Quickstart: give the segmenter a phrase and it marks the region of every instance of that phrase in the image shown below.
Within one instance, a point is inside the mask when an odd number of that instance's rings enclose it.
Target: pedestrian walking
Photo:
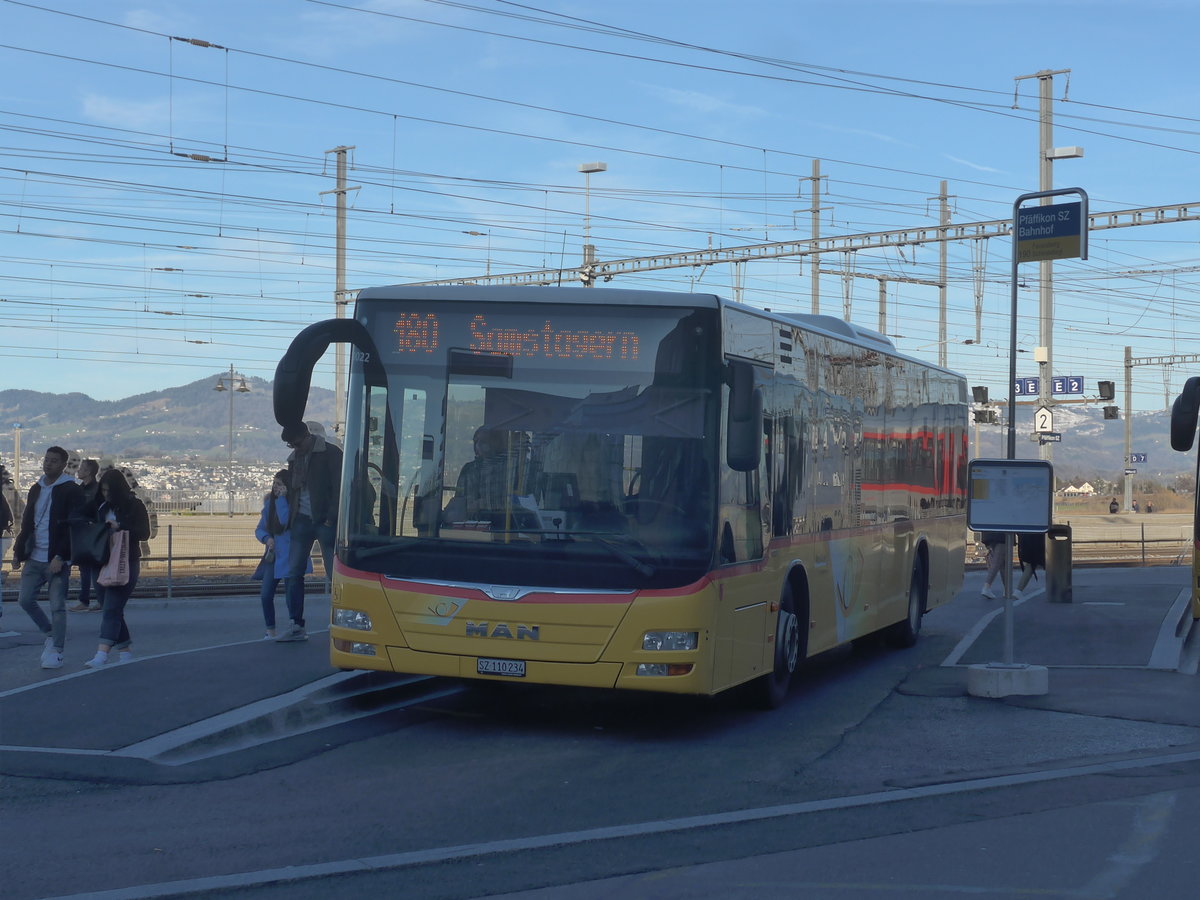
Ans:
[[[326,579],[331,579],[333,571],[334,547],[343,455],[341,449],[304,423],[284,427],[280,437],[293,450],[288,459],[289,487],[291,512],[289,560],[286,593],[290,624],[275,637],[277,641],[307,641],[304,616],[305,584],[304,574],[315,542],[320,544]]]
[[[1038,584],[1034,589],[1025,590],[1031,579],[1036,579],[1037,569],[1045,569],[1046,557],[1044,533],[1023,533],[1018,535],[1018,557],[1021,567],[1022,575],[1013,597],[1020,599],[1028,599],[1044,591],[1044,584]]]
[[[4,585],[7,578],[7,573],[3,571],[3,561],[7,554],[11,538],[11,528],[14,522],[14,514],[5,494],[9,483],[9,478],[7,470],[0,461],[0,617],[2,617],[2,606]],[[0,628],[0,633],[4,633],[4,629]]]
[[[992,588],[992,584],[1001,571],[1005,546],[1005,536],[1003,532],[988,531],[981,534],[981,541],[986,549],[986,573],[985,582],[981,591],[981,596],[986,599],[995,599],[997,595]]]
[[[285,598],[291,547],[290,516],[291,512],[288,499],[289,472],[285,469],[278,471],[274,477],[271,490],[264,498],[264,505],[256,530],[256,537],[265,547],[264,554],[252,578],[262,581],[260,596],[266,632],[264,639],[276,639],[275,595],[277,586],[282,579],[285,583]],[[307,562],[306,573],[312,573],[311,556]]]
[[[148,540],[150,535],[149,516],[145,506],[134,494],[124,475],[118,469],[109,469],[100,478],[101,505],[98,510],[99,517],[108,523],[113,533],[127,531],[128,578],[125,584],[106,586],[100,630],[100,639],[95,656],[84,664],[90,668],[98,668],[107,664],[114,648],[118,653],[118,662],[124,663],[132,660],[131,637],[125,618],[125,607],[136,585],[140,571],[141,542]]]
[[[97,521],[97,513],[101,501],[99,479],[99,463],[94,459],[83,459],[79,464],[77,476],[81,493],[76,519],[82,523],[92,523]],[[80,585],[77,603],[69,609],[72,611],[101,611],[103,606],[104,587],[96,582],[101,566],[76,559],[76,568],[79,574]],[[95,605],[90,604],[93,593],[95,597]]]
[[[43,459],[43,476],[30,487],[13,553],[13,569],[22,568],[19,590],[19,604],[46,638],[40,660],[43,669],[61,668],[66,635],[66,606],[70,572],[70,540],[69,521],[79,503],[79,486],[66,470],[68,452],[61,447],[53,446],[47,449]],[[47,587],[50,615],[49,619],[38,604],[38,595],[43,584]]]

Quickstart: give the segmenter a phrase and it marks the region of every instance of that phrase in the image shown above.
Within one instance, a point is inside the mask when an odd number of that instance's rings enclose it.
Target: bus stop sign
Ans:
[[[1017,209],[1015,228],[1017,251],[1017,262],[1026,262],[1081,257],[1082,206],[1080,202],[1034,206]]]
[[[1051,524],[1051,501],[1053,486],[1053,471],[1050,462],[1041,460],[975,459],[968,463],[968,528],[974,531],[995,531],[1021,533],[1045,533]]]

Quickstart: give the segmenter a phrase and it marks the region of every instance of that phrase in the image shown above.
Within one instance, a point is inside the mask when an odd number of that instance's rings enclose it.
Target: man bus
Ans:
[[[926,610],[949,600],[961,585],[966,531],[967,391],[961,376],[901,354],[882,336],[829,317],[766,312],[706,294],[540,287],[394,286],[361,291],[353,318],[316,323],[297,336],[276,371],[275,416],[285,428],[302,420],[313,366],[331,342],[352,342],[342,494],[332,598],[331,659],[340,668],[709,695],[744,684],[766,706],[778,706],[803,658],[879,631],[900,646],[915,642]]]

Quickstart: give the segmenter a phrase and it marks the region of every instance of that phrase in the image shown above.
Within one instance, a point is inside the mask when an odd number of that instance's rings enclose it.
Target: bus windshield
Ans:
[[[361,305],[358,314],[375,341],[379,360],[354,362],[347,404],[346,477],[340,521],[339,555],[353,568],[394,578],[552,588],[556,586],[616,590],[689,584],[708,570],[713,554],[720,365],[715,311],[678,308],[590,307],[531,303],[378,301]]]

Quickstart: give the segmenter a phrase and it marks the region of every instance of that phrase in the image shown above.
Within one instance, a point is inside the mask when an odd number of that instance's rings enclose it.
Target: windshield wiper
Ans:
[[[603,547],[613,555],[629,565],[639,574],[647,578],[651,577],[657,572],[655,567],[639,559],[617,543],[607,540],[603,535],[618,535],[625,539],[634,543],[641,552],[650,555],[650,548],[633,536],[623,532],[584,532],[573,531],[565,533],[568,538],[584,538]]]
[[[354,549],[356,559],[364,559],[392,552],[407,552],[415,547],[428,545],[432,540],[428,538],[414,538],[406,538],[406,543],[399,543],[394,539],[381,539],[385,541],[379,546],[366,549]]]

